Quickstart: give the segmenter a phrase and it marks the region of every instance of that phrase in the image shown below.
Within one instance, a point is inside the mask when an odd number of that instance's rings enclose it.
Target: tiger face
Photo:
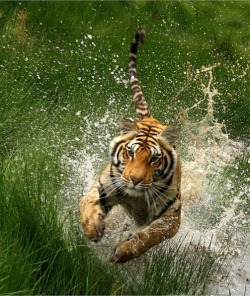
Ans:
[[[151,196],[156,195],[167,189],[167,185],[171,183],[171,178],[175,170],[177,159],[177,155],[173,145],[173,143],[178,136],[178,132],[175,128],[162,125],[156,119],[148,118],[136,122],[125,120],[121,127],[122,135],[114,139],[111,143],[111,158],[115,180],[114,184],[117,184],[121,190],[131,196],[141,196],[147,194]]]
[[[129,182],[129,187],[136,188],[143,191],[143,187],[150,186],[155,178],[156,173],[159,166],[162,161],[162,155],[160,147],[157,144],[153,147],[149,147],[146,142],[140,145],[140,141],[137,137],[126,145],[124,150],[123,155],[125,166],[122,176],[123,182]]]

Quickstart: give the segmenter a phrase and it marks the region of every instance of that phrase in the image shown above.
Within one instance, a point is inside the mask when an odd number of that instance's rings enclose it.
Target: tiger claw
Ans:
[[[102,225],[97,227],[95,227],[96,233],[95,231],[95,235],[94,237],[90,237],[90,240],[96,243],[100,241],[104,234],[105,226],[105,224]]]
[[[138,254],[131,244],[131,241],[132,237],[129,238],[120,244],[116,247],[114,249],[109,258],[109,262],[116,263],[124,263],[133,259],[138,256]]]
[[[85,235],[91,240],[91,241],[96,242],[100,241],[104,234],[105,226],[104,217],[103,213],[99,212],[98,213],[94,212],[93,214],[88,217],[84,216],[84,219],[82,219],[81,223],[83,227]]]
[[[117,257],[116,251],[115,253],[115,249],[111,254],[109,258],[109,262],[114,263],[118,263],[119,261],[118,262],[119,258],[119,254]]]
[[[116,247],[111,254],[109,258],[109,262],[114,263],[125,263],[125,262],[129,260],[127,260],[122,256],[121,255],[118,249],[118,247]]]

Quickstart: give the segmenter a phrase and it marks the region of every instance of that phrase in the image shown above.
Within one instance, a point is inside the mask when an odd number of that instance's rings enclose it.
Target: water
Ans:
[[[193,237],[194,244],[199,243],[200,239],[204,242],[204,246],[208,246],[215,252],[221,252],[222,249],[227,258],[226,267],[219,271],[218,282],[213,288],[214,294],[231,295],[248,295],[250,292],[250,261],[249,242],[250,234],[243,231],[241,226],[250,221],[248,216],[241,212],[237,212],[236,209],[241,201],[240,198],[240,191],[228,204],[218,211],[218,209],[215,205],[227,195],[230,190],[232,185],[229,179],[223,180],[224,187],[221,187],[224,169],[242,152],[243,147],[243,143],[232,141],[221,130],[222,126],[216,122],[212,126],[206,124],[206,117],[203,121],[199,122],[199,132],[189,145],[186,156],[183,157],[183,177],[182,181],[183,207],[183,223],[179,235],[189,232]],[[187,125],[189,130],[198,124],[189,122]],[[213,243],[210,245],[211,237]]]
[[[203,100],[207,100],[207,115],[199,121],[188,120],[188,113],[190,109],[199,108],[199,103],[189,109],[183,110],[179,117],[182,128],[182,132],[179,142],[179,146],[182,162],[182,190],[183,200],[182,223],[180,230],[173,240],[177,241],[182,237],[188,234],[187,238],[192,237],[192,244],[198,244],[202,241],[203,247],[219,253],[223,252],[227,259],[222,266],[218,263],[217,280],[212,287],[213,294],[230,295],[250,295],[250,254],[249,250],[250,232],[245,230],[244,225],[250,224],[249,218],[243,210],[237,210],[240,204],[244,204],[242,198],[242,191],[249,194],[249,186],[243,184],[233,198],[229,198],[224,203],[225,199],[230,193],[235,185],[230,177],[224,173],[228,166],[233,164],[237,165],[237,159],[245,148],[243,143],[231,140],[226,133],[223,125],[214,118],[214,98],[219,92],[212,88],[213,72],[213,67],[203,68],[210,75],[207,84],[201,86],[204,96]],[[104,167],[109,159],[102,154],[104,150],[108,156],[107,144],[112,138],[111,133],[107,132],[112,124],[119,121],[108,111],[102,119],[95,119],[93,126],[91,117],[86,117],[87,134],[91,135],[95,126],[99,126],[95,150],[85,142],[84,149],[76,151],[71,156],[63,155],[62,164],[70,176],[69,181],[64,190],[63,194],[68,201],[69,206],[76,207],[79,199],[88,189]],[[127,238],[128,234],[135,229],[134,223],[121,208],[117,207],[112,210],[106,221],[106,232],[101,242],[92,246],[98,250],[102,249],[103,258],[107,257],[113,247],[122,240]],[[105,135],[103,140],[99,135]]]

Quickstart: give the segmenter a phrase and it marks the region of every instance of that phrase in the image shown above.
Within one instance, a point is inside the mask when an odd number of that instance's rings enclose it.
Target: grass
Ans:
[[[213,279],[213,274],[220,259],[218,254],[214,255],[208,246],[208,248],[204,247],[202,240],[196,245],[192,244],[192,239],[187,233],[186,237],[181,237],[178,243],[169,241],[164,246],[157,249],[145,263],[142,276],[138,281],[133,282],[132,293],[130,289],[128,292],[134,295],[140,294],[147,295],[154,292],[155,295],[170,295],[174,294],[179,295],[193,295],[197,294],[202,295],[206,293],[209,284]]]
[[[249,134],[249,72],[248,68],[249,52],[249,2],[165,2],[161,1],[107,2],[2,2],[0,10],[0,224],[0,294],[200,294],[206,292],[218,260],[218,255],[202,249],[200,244],[193,249],[181,240],[178,245],[169,242],[166,248],[159,248],[145,257],[145,262],[135,261],[124,266],[114,266],[99,260],[78,228],[77,200],[85,189],[83,185],[76,190],[70,200],[64,199],[64,191],[70,183],[69,173],[62,168],[62,156],[75,156],[75,152],[84,148],[90,156],[95,154],[104,161],[96,164],[96,172],[101,170],[107,159],[109,141],[116,134],[119,120],[122,116],[135,117],[127,82],[127,57],[132,35],[137,27],[143,25],[147,31],[147,40],[140,50],[138,65],[141,83],[146,97],[156,117],[163,121],[173,122],[180,111],[191,107],[203,98],[203,94],[198,92],[201,83],[207,83],[209,77],[204,74],[199,80],[193,80],[197,69],[220,62],[221,66],[214,70],[214,85],[221,94],[215,98],[215,115],[219,122],[224,122],[231,138],[247,142]],[[231,176],[235,189],[243,188],[247,175],[247,149],[227,169],[225,177]],[[206,104],[202,104],[189,112],[189,119],[193,121],[199,120],[207,113]],[[188,60],[191,64],[191,82],[180,92],[185,84]],[[223,206],[234,197],[232,192],[222,200]],[[242,175],[232,173],[237,163]],[[130,270],[139,275],[136,284]],[[249,207],[241,204],[245,212]],[[246,195],[241,196],[247,202]]]
[[[112,268],[109,269],[93,255],[84,239],[80,235],[79,230],[75,228],[71,221],[72,213],[62,214],[62,206],[58,195],[58,191],[60,179],[59,170],[55,161],[56,154],[53,155],[53,160],[48,162],[48,156],[39,155],[38,159],[30,152],[26,158],[20,157],[14,161],[6,162],[1,169],[1,242],[0,272],[1,276],[0,293],[5,294],[11,293],[22,294],[108,294],[112,291],[115,280],[115,273],[111,273]],[[70,227],[65,234],[64,227]],[[34,156],[31,161],[29,156]]]

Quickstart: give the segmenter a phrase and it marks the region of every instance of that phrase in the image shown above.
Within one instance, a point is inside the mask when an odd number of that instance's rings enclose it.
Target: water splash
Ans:
[[[213,288],[215,294],[247,295],[250,290],[249,284],[250,272],[249,233],[245,234],[242,230],[242,226],[248,217],[241,211],[235,211],[241,201],[240,193],[220,207],[216,206],[230,193],[231,187],[230,179],[225,176],[225,169],[236,160],[245,148],[243,143],[230,140],[223,124],[217,121],[214,115],[214,103],[215,97],[220,95],[219,91],[213,87],[213,70],[221,65],[217,64],[194,71],[195,75],[191,76],[190,64],[188,64],[186,85],[176,94],[176,100],[182,91],[195,81],[199,80],[203,98],[192,106],[179,113],[178,120],[182,128],[182,133],[179,147],[182,160],[183,177],[182,181],[183,211],[182,224],[179,233],[173,238],[177,241],[188,233],[192,236],[192,244],[198,244],[202,241],[205,248],[210,248],[215,253],[223,249],[228,259],[227,266],[218,272],[218,283]],[[73,156],[63,155],[62,164],[69,175],[69,181],[62,194],[72,207],[78,206],[78,200],[91,185],[94,180],[105,166],[107,159],[104,160],[101,149],[93,151],[92,147],[84,142],[84,149],[76,151]],[[121,207],[115,207],[107,218],[105,236],[99,244],[92,245],[107,256],[112,248],[120,241],[127,238],[128,234],[135,229],[134,221],[129,218]],[[105,141],[97,135],[97,144],[104,148],[112,138],[112,134],[107,131],[114,122],[118,122],[114,115],[107,111],[102,119],[96,120],[93,125],[90,118],[86,118],[87,134],[92,135],[97,125],[99,135],[105,135]],[[188,118],[190,111],[199,108],[202,102],[207,102],[207,111],[205,116],[199,121],[194,122]],[[204,72],[208,78],[204,83]]]
[[[218,89],[213,88],[213,69],[221,65],[216,63],[213,67],[203,67],[201,71],[197,71],[195,79],[199,78],[201,73],[208,72],[209,78],[206,84],[201,81],[201,87],[204,97],[201,101],[181,112],[179,118],[182,124],[182,144],[181,142],[183,165],[182,192],[183,196],[183,212],[184,214],[182,227],[175,239],[178,239],[178,236],[188,232],[192,233],[193,240],[195,244],[199,243],[201,237],[205,246],[207,246],[215,252],[223,249],[227,258],[227,269],[219,271],[218,283],[213,288],[215,294],[246,295],[247,291],[250,292],[249,282],[250,272],[250,259],[249,244],[246,239],[246,235],[241,228],[245,221],[248,217],[241,211],[237,213],[236,209],[241,201],[239,192],[224,208],[215,214],[216,209],[214,205],[223,200],[230,190],[229,184],[230,180],[224,180],[226,176],[224,173],[225,169],[241,154],[244,147],[243,143],[230,140],[227,134],[223,131],[224,125],[218,122],[214,115],[214,97],[219,95]],[[205,100],[207,101],[207,113],[205,117],[198,122],[193,122],[188,119],[188,112],[192,109],[198,107],[200,103]]]

